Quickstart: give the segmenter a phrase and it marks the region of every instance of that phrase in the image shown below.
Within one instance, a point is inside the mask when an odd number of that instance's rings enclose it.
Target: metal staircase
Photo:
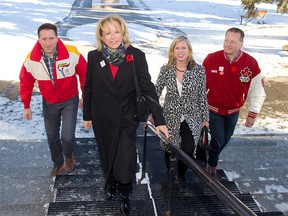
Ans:
[[[73,215],[77,216],[86,215],[120,215],[119,204],[118,198],[113,202],[106,201],[103,189],[104,181],[101,169],[97,146],[94,139],[78,139],[76,149],[75,156],[77,165],[75,171],[71,174],[57,176],[54,184],[55,196],[55,201],[49,203],[47,216],[58,215]],[[159,138],[154,136],[149,136],[147,142],[146,181],[141,181],[145,183],[138,183],[136,177],[133,186],[133,192],[130,199],[132,210],[130,215],[146,216],[157,215],[165,215],[166,210],[167,186],[166,178],[167,174],[166,168],[164,164],[164,158],[163,153],[159,146]],[[190,169],[187,174],[187,186],[185,192],[180,192],[176,181],[173,182],[172,188],[171,215],[179,216],[204,215],[217,215],[222,216],[236,214]],[[223,170],[218,170],[219,181],[231,192],[257,215],[270,216],[285,215],[280,212],[261,212],[253,198],[249,193],[241,194],[234,181],[229,181]],[[139,136],[137,139],[137,144],[140,160],[142,162],[143,138]],[[141,167],[141,163],[139,163],[139,170]]]

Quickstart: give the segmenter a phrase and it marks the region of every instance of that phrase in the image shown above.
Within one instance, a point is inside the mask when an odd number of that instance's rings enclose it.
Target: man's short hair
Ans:
[[[40,31],[45,29],[46,30],[52,30],[54,31],[56,36],[58,36],[57,29],[56,25],[49,23],[46,23],[42,24],[38,29],[38,33],[37,31],[38,35],[38,39],[40,36]]]
[[[227,34],[229,32],[240,33],[242,41],[244,40],[244,38],[245,34],[244,34],[243,30],[240,29],[236,27],[231,27],[233,28],[228,29],[225,34]]]

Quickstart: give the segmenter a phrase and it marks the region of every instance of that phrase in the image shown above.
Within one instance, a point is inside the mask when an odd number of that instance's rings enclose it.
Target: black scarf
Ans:
[[[123,41],[115,52],[112,52],[103,42],[103,47],[102,52],[104,57],[109,63],[110,64],[117,66],[118,66],[122,63],[125,58],[126,54],[126,49],[123,43]]]

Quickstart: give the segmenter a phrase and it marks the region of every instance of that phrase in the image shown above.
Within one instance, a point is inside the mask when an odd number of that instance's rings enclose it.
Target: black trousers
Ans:
[[[132,182],[126,183],[128,184],[123,184],[115,180],[113,176],[111,176],[110,179],[108,186],[108,188],[112,186],[113,185],[117,188],[119,193],[124,194],[125,196],[129,195],[132,191]]]
[[[186,121],[183,121],[180,126],[181,145],[181,150],[182,150],[189,156],[194,159],[194,158],[193,154],[195,149],[195,145],[194,138],[190,129],[189,126]],[[184,176],[187,170],[187,167],[185,163],[184,163],[179,159],[177,163],[177,173],[182,177]],[[171,153],[167,152],[165,152],[165,163],[168,170],[170,166],[170,159]]]

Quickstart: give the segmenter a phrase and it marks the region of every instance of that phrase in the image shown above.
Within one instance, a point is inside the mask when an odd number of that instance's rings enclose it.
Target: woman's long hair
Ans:
[[[168,67],[172,67],[176,65],[176,60],[174,54],[174,50],[176,45],[180,42],[185,41],[187,44],[189,51],[189,53],[187,59],[188,68],[191,69],[196,65],[196,63],[193,57],[192,45],[187,37],[181,35],[176,37],[175,38],[172,42],[169,48],[168,53],[168,61],[167,65]]]
[[[96,34],[97,48],[98,50],[102,50],[103,46],[102,47],[103,39],[102,41],[103,33],[103,27],[107,22],[111,22],[114,21],[119,23],[121,27],[123,35],[123,42],[125,47],[127,48],[131,43],[129,39],[129,33],[125,22],[120,16],[114,15],[108,15],[99,20],[99,21],[96,27]]]

